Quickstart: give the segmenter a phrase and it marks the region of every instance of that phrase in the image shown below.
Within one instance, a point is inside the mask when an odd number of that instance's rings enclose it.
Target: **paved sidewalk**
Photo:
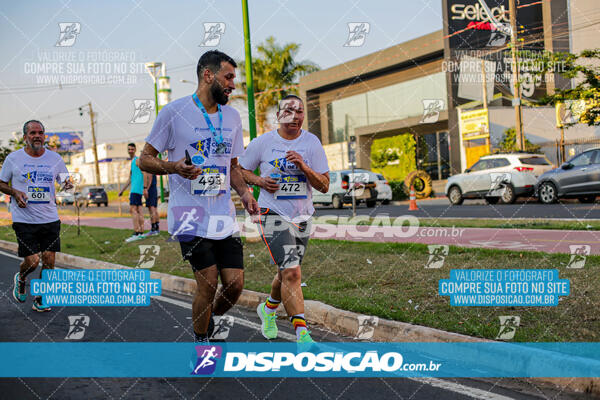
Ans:
[[[525,229],[430,227],[423,227],[415,228],[354,226],[350,225],[331,225],[315,224],[311,237],[321,239],[329,239],[378,242],[411,243],[452,245],[466,247],[475,247],[512,250],[539,251],[550,253],[572,253],[571,247],[575,248],[584,245],[590,246],[590,254],[600,255],[600,231],[559,230]],[[102,218],[81,216],[81,225],[125,229],[131,229],[132,224],[130,218]],[[64,224],[77,224],[77,219],[73,216],[60,216]],[[166,221],[161,220],[161,230],[166,230]],[[9,218],[8,214],[3,213],[0,218]],[[146,230],[150,230],[149,223],[146,219]],[[254,230],[253,224],[249,229]]]

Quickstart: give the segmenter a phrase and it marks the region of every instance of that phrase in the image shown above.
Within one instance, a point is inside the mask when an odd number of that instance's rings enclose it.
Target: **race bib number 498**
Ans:
[[[50,203],[50,188],[43,186],[29,186],[27,192],[28,202],[33,204],[38,203]]]
[[[226,166],[210,166],[203,168],[203,173],[195,180],[191,182],[191,193],[195,195],[208,196],[214,196],[226,193]]]
[[[279,184],[279,188],[274,194],[275,199],[303,199],[307,198],[307,183],[306,176],[302,175],[283,175]]]

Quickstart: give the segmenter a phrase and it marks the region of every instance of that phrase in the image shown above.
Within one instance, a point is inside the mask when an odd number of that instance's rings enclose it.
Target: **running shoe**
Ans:
[[[14,277],[14,284],[13,297],[19,302],[25,302],[27,298],[26,291],[25,282],[21,282],[19,278],[21,273],[17,272]]]
[[[312,344],[317,343],[311,338],[310,333],[308,330],[305,330],[301,332],[300,335],[299,340],[298,338],[297,343],[302,344]]]
[[[152,236],[159,235],[159,231],[157,230],[151,230],[145,234],[145,238],[146,237]]]
[[[125,240],[126,243],[128,243],[143,239],[144,239],[144,235],[133,234],[133,235],[126,239]]]
[[[261,331],[263,336],[267,339],[273,339],[277,338],[278,333],[278,329],[276,323],[276,316],[275,312],[269,313],[265,312],[265,302],[258,304],[257,313],[261,320]]]
[[[51,311],[51,307],[47,306],[43,304],[40,297],[36,297],[33,302],[32,307],[33,310],[40,312],[46,312]]]

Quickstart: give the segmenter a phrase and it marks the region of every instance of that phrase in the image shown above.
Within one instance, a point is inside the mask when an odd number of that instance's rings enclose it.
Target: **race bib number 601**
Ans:
[[[214,196],[226,193],[226,167],[222,166],[210,166],[203,168],[203,173],[195,180],[191,182],[191,193],[195,195],[208,196]]]
[[[27,189],[27,194],[28,202],[33,204],[40,203],[50,203],[50,188],[43,186],[29,186]]]

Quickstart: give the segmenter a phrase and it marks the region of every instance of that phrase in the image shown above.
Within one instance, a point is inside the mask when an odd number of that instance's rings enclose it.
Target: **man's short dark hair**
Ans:
[[[40,121],[32,119],[33,120],[28,120],[28,121],[24,123],[23,128],[23,134],[26,134],[27,132],[27,128],[30,123],[37,123],[41,125],[43,130],[43,132],[45,132],[45,128],[43,124]]]
[[[281,99],[278,104],[278,113],[280,110],[281,102],[285,100],[293,98],[298,100],[303,104],[304,104],[302,99],[297,95],[293,94],[288,94]]]
[[[133,143],[130,143],[127,145],[128,147],[131,146],[135,148],[136,148],[136,147],[135,143],[131,142]]]
[[[217,50],[212,50],[204,53],[200,58],[197,65],[197,75],[199,80],[204,70],[208,68],[215,74],[221,69],[221,63],[224,61],[230,64],[235,68],[237,65],[235,61],[231,57],[224,53]]]

